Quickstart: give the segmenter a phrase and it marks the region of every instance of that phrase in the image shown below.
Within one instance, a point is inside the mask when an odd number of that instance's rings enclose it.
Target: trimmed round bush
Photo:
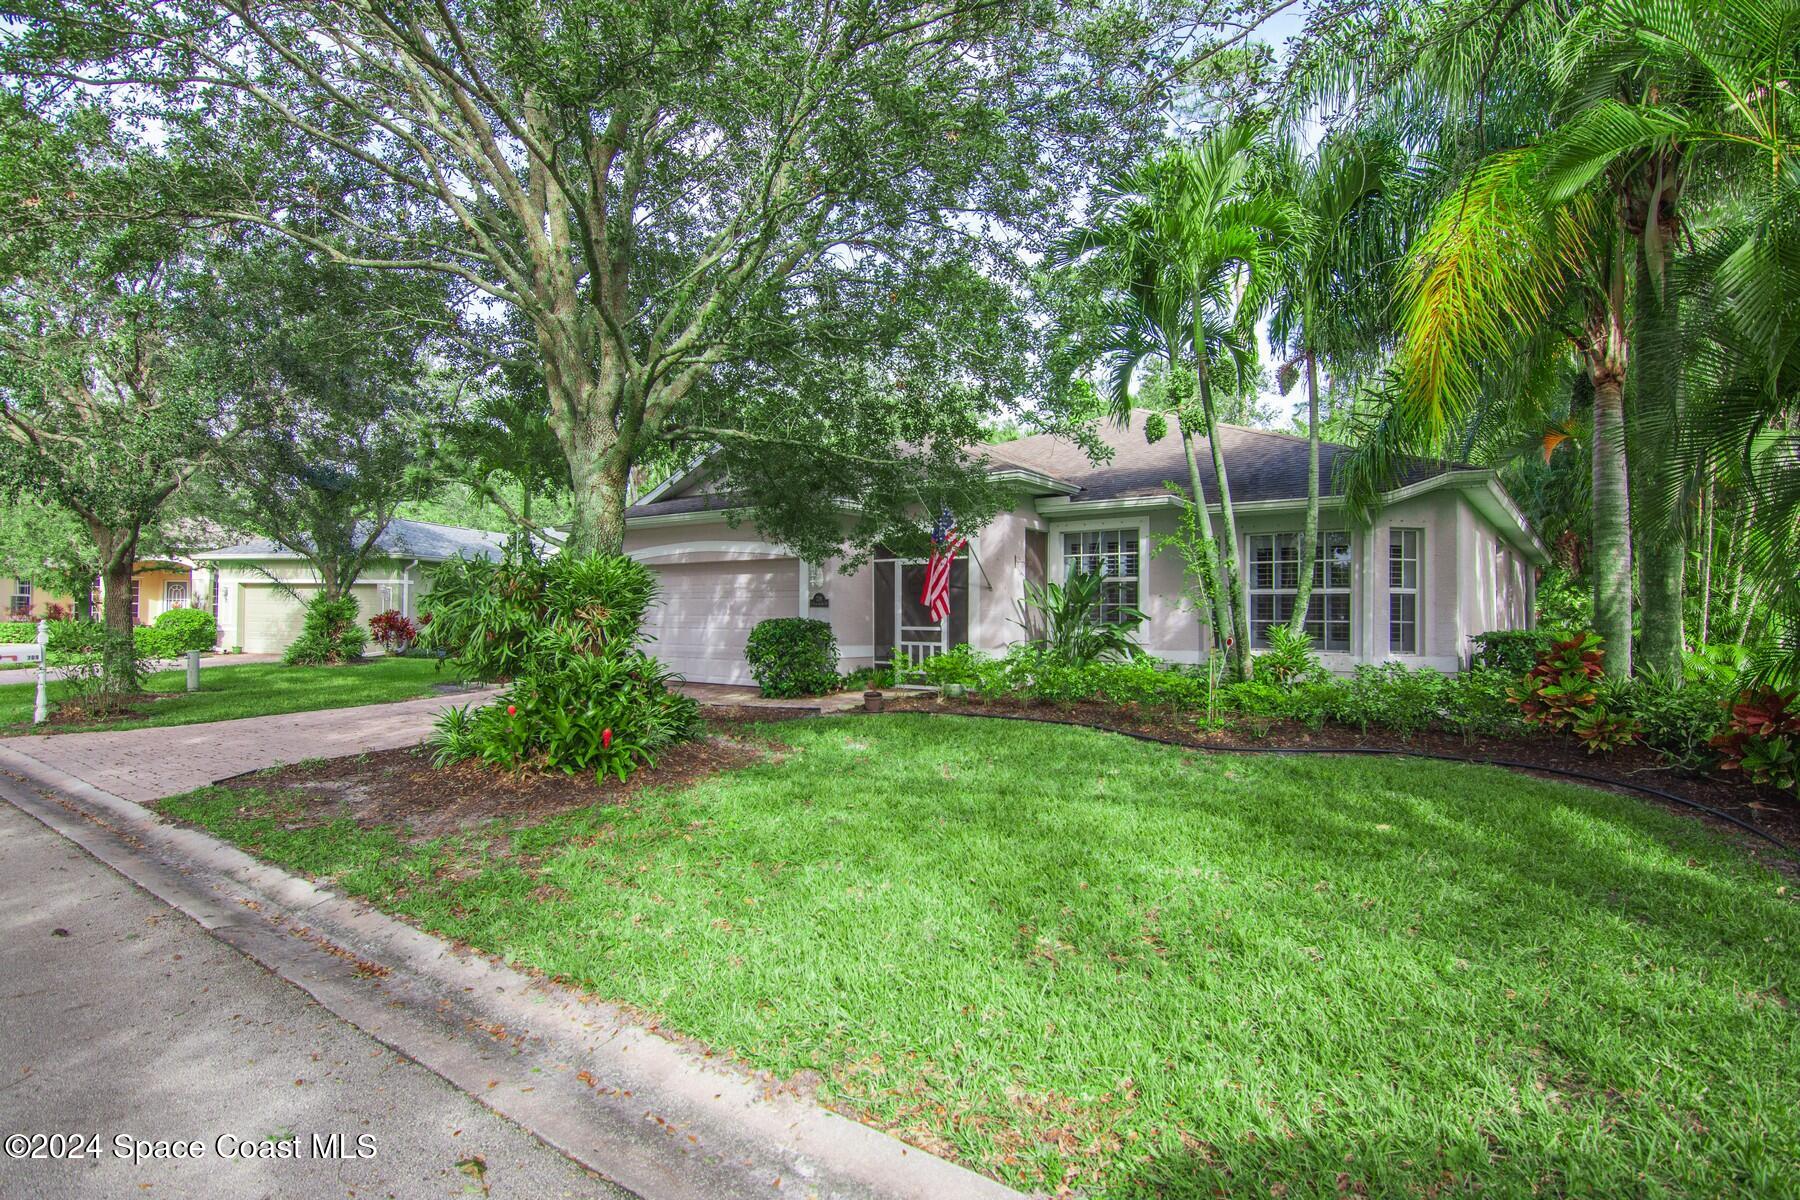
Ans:
[[[746,646],[746,656],[753,676],[765,697],[786,698],[823,694],[836,690],[839,684],[838,672],[839,652],[834,633],[827,622],[805,618],[772,618],[759,623],[752,631]]]
[[[135,633],[139,655],[148,658],[168,659],[178,658],[192,650],[209,651],[216,642],[218,633],[215,618],[203,610],[192,608],[173,608],[159,615],[151,626],[139,628]]]
[[[329,665],[360,659],[367,644],[368,633],[359,623],[359,605],[353,596],[330,598],[321,589],[306,602],[301,635],[284,652],[283,665]]]

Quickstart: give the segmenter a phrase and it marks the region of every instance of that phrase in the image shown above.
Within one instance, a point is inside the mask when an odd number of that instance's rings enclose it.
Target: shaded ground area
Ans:
[[[1589,754],[1573,740],[1544,737],[1517,739],[1457,736],[1429,730],[1405,737],[1379,728],[1364,732],[1330,723],[1318,731],[1293,721],[1232,717],[1222,729],[1197,728],[1192,716],[1092,702],[1058,705],[1015,699],[945,699],[933,694],[912,693],[888,699],[888,711],[916,711],[980,717],[991,715],[1150,735],[1205,749],[1265,751],[1289,748],[1357,750],[1386,749],[1496,761],[1570,772],[1661,790],[1718,810],[1766,831],[1790,847],[1800,851],[1800,801],[1790,794],[1749,785],[1741,779],[1677,768],[1642,746],[1628,746],[1608,754]],[[1744,836],[1742,831],[1682,805],[1667,803],[1634,791],[1632,797],[1706,822],[1732,836]],[[1778,856],[1770,860],[1793,871],[1794,859]]]
[[[1402,759],[1212,755],[1050,725],[894,715],[796,721],[781,727],[782,757],[541,817],[518,818],[432,840],[347,819],[291,829],[286,788],[214,788],[163,802],[160,809],[437,932],[631,1007],[654,1028],[810,1088],[826,1103],[1027,1190],[1180,1200],[1214,1196],[1751,1194],[1800,1198],[1800,1110],[1788,1099],[1800,1068],[1800,904],[1791,885],[1707,827],[1625,796],[1484,767]]]
[[[0,1131],[103,1134],[103,1156],[96,1162],[0,1161],[0,1196],[47,1200],[146,1197],[244,1198],[395,1197],[399,1200],[469,1196],[627,1200],[625,1196],[423,1068],[393,1053],[14,808],[0,804],[0,1043]],[[131,1162],[113,1157],[112,1138],[119,1134],[150,1141],[201,1140],[206,1153],[200,1160]],[[297,1159],[220,1159],[216,1148],[221,1134],[258,1151],[287,1146]],[[313,1155],[312,1134],[344,1134],[345,1158],[338,1160]],[[354,1157],[364,1136],[372,1138],[372,1156]]]

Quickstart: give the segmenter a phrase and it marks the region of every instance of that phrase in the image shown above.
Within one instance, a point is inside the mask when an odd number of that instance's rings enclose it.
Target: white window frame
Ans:
[[[1300,530],[1245,534],[1242,552],[1242,601],[1249,619],[1252,649],[1268,649],[1266,635],[1259,640],[1258,628],[1265,630],[1288,623],[1280,614],[1280,597],[1289,596],[1288,610],[1290,615],[1298,588],[1299,557],[1297,549]],[[1356,644],[1355,622],[1357,570],[1354,536],[1348,530],[1319,530],[1313,559],[1315,575],[1311,596],[1316,599],[1320,613],[1317,633],[1310,629],[1316,650],[1329,654],[1353,654]],[[1347,554],[1345,582],[1341,585],[1331,585],[1325,555],[1330,539],[1341,539]],[[1342,597],[1345,605],[1343,645],[1329,646],[1327,635],[1331,623],[1326,616],[1331,598]],[[1270,586],[1259,588],[1253,552],[1258,542],[1268,542],[1277,553],[1271,565]],[[1296,548],[1292,586],[1281,586],[1279,547],[1283,538]],[[1271,619],[1260,621],[1255,612],[1255,599],[1260,596],[1274,596]]]
[[[29,615],[34,599],[34,593],[31,580],[27,578],[16,578],[14,582],[12,593],[9,599],[8,609],[9,613],[16,610]]]
[[[1072,523],[1059,523],[1051,528],[1050,576],[1059,586],[1067,586],[1069,558],[1066,540],[1069,535],[1080,536],[1113,532],[1133,535],[1136,540],[1136,570],[1129,580],[1136,588],[1136,600],[1132,606],[1147,613],[1148,584],[1147,569],[1149,556],[1147,522],[1141,519],[1095,519]],[[1122,537],[1119,558],[1127,553]]]
[[[1390,655],[1411,657],[1421,654],[1424,643],[1423,573],[1424,569],[1426,533],[1423,528],[1414,526],[1392,526],[1388,531],[1387,579],[1388,585],[1388,646]],[[1405,596],[1412,596],[1412,648],[1404,648],[1397,644],[1394,635],[1396,599]],[[1395,582],[1395,565],[1401,564],[1404,579],[1404,537],[1413,536],[1413,581],[1411,587]],[[1399,559],[1394,556],[1395,541],[1399,538],[1403,553]]]

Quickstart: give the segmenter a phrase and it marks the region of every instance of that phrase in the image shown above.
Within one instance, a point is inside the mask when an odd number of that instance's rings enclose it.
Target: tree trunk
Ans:
[[[1300,543],[1297,549],[1299,575],[1293,613],[1289,623],[1289,630],[1296,635],[1304,632],[1313,584],[1318,538],[1319,508],[1319,470],[1320,448],[1317,367],[1315,356],[1309,350],[1305,356],[1306,366],[1308,413],[1308,465],[1307,502]]]
[[[1593,551],[1590,562],[1594,591],[1594,630],[1604,639],[1606,673],[1622,678],[1632,674],[1632,552],[1627,458],[1625,442],[1622,371],[1610,366],[1594,368],[1594,422],[1592,484]]]
[[[103,583],[102,618],[107,634],[102,649],[103,690],[113,694],[129,694],[141,691],[134,645],[134,629],[131,610],[131,591],[138,533],[136,529],[120,531],[96,524],[89,527],[99,553]]]
[[[1681,499],[1665,514],[1659,501],[1664,486],[1673,484],[1669,449],[1640,441],[1630,461],[1640,531],[1639,584],[1641,592],[1641,625],[1636,667],[1648,667],[1677,685],[1682,681],[1685,645],[1685,587],[1688,535],[1686,495],[1691,479],[1680,479]],[[1660,250],[1645,246],[1638,260],[1633,362],[1636,381],[1633,391],[1634,426],[1642,440],[1648,428],[1666,430],[1662,438],[1674,437],[1682,427],[1684,412],[1681,376],[1679,314],[1671,278],[1673,243],[1666,240]]]
[[[1701,649],[1710,642],[1710,614],[1715,533],[1714,494],[1715,489],[1709,462],[1707,466],[1701,506],[1702,541],[1699,570],[1700,605],[1698,639]]]
[[[1223,591],[1226,596],[1233,637],[1232,665],[1238,678],[1251,679],[1251,658],[1249,652],[1249,627],[1247,609],[1239,590],[1238,537],[1225,460],[1219,436],[1219,425],[1201,349],[1198,376],[1198,386],[1218,489],[1224,528],[1223,549],[1220,557]]]
[[[1196,510],[1196,527],[1199,534],[1204,562],[1213,575],[1208,588],[1212,605],[1213,644],[1209,649],[1209,655],[1220,651],[1232,628],[1230,602],[1216,544],[1212,534],[1211,516],[1209,512],[1190,430],[1178,413],[1177,422]],[[1226,658],[1229,665],[1234,659],[1228,650]]]
[[[571,526],[564,551],[579,556],[621,553],[623,548],[628,469],[618,469],[617,462],[623,458],[615,446],[600,453],[577,453],[570,456],[573,497]]]

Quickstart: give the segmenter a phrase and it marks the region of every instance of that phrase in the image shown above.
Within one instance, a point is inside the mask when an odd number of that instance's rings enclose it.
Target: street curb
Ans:
[[[727,1197],[803,1197],[832,1200],[1018,1200],[1021,1193],[812,1103],[772,1077],[751,1075],[657,1036],[620,1009],[449,944],[371,908],[259,861],[202,831],[169,824],[142,806],[46,768],[0,744],[0,796],[382,1043],[415,1061],[587,1168],[647,1200],[716,1200]]]

